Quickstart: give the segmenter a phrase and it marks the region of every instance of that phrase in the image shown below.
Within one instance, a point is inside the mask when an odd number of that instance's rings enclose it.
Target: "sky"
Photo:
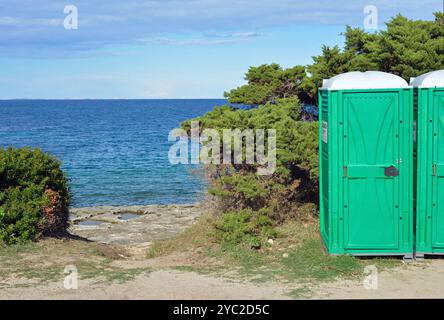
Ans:
[[[243,76],[249,66],[275,62],[284,67],[311,64],[311,57],[320,53],[322,45],[343,45],[342,33],[345,26],[364,27],[365,7],[372,4],[378,11],[378,28],[383,29],[384,23],[399,12],[408,18],[433,20],[433,12],[442,10],[443,0],[335,0],[127,0],[71,0],[61,1],[39,0],[0,0],[0,99],[67,99],[100,98],[104,99],[155,98],[223,98],[223,92],[245,83]],[[77,29],[66,29],[64,24],[71,22],[72,11],[64,12],[65,6],[75,5],[78,20]]]

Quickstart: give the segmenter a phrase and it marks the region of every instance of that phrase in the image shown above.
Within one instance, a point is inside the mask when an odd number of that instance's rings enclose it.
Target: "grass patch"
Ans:
[[[89,279],[94,279],[98,278],[103,279],[108,282],[123,283],[127,281],[134,280],[135,277],[140,274],[148,274],[151,270],[147,268],[121,268],[109,266],[111,261],[106,260],[99,263],[94,263],[83,261],[77,265],[80,278],[84,280]]]
[[[293,289],[288,292],[288,296],[289,296],[294,299],[300,299],[309,298],[311,294],[311,290],[306,286],[304,286],[299,288]]]
[[[0,247],[0,288],[33,286],[50,282],[63,281],[66,274],[64,272],[66,266],[73,265],[77,268],[79,278],[83,280],[96,278],[102,281],[122,283],[133,279],[139,274],[150,272],[151,270],[147,268],[122,268],[113,266],[111,263],[117,259],[122,259],[122,253],[120,249],[111,246],[78,240],[67,240],[45,239],[36,243],[32,242],[21,245],[16,245],[5,247]]]
[[[331,256],[324,254],[321,242],[317,239],[308,239],[303,242],[301,246],[294,249],[289,249],[285,250],[288,257],[284,257],[283,254],[275,253],[275,258],[279,263],[290,278],[316,280],[322,280],[320,281],[330,280],[342,276],[354,276],[361,273],[362,267],[359,260],[350,256]]]
[[[219,255],[225,258],[229,265],[236,267],[245,275],[249,275],[257,281],[272,281],[279,280],[288,282],[295,281],[304,283],[333,281],[339,278],[354,278],[362,276],[366,265],[375,265],[380,270],[398,265],[401,261],[392,258],[362,259],[346,255],[340,256],[331,256],[325,253],[323,246],[318,234],[318,223],[314,221],[304,224],[293,222],[279,228],[281,238],[276,239],[273,244],[259,250],[252,250],[246,247],[230,245],[221,245],[213,255]]]

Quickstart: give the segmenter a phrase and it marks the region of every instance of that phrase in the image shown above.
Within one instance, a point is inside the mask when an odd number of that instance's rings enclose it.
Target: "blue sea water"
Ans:
[[[70,180],[73,197],[72,207],[104,205],[160,204],[177,203],[191,203],[201,199],[204,191],[203,180],[194,172],[197,167],[188,165],[171,165],[168,160],[168,151],[173,142],[168,142],[168,133],[179,126],[182,121],[201,115],[219,105],[225,104],[226,100],[205,99],[188,100],[0,100],[0,147],[14,146],[19,147],[25,146],[38,147],[55,155],[61,160]]]

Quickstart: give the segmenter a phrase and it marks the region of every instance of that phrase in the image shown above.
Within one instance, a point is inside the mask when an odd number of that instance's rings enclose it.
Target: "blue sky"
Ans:
[[[249,66],[275,62],[287,67],[299,64],[309,64],[313,55],[319,54],[321,45],[342,45],[341,33],[346,25],[362,27],[364,18],[363,8],[367,5],[376,5],[379,13],[379,27],[384,28],[384,22],[399,12],[410,18],[431,20],[435,11],[442,10],[442,0],[393,0],[356,1],[350,0],[329,1],[325,0],[297,1],[293,0],[130,0],[83,0],[79,1],[19,0],[14,1],[0,0],[0,99],[25,98],[221,98],[224,91],[244,83],[243,75]],[[65,30],[63,22],[66,16],[62,9],[70,3],[78,8],[78,30]]]

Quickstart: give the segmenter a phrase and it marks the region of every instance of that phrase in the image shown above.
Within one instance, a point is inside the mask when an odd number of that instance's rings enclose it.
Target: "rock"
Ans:
[[[288,253],[284,253],[282,256],[284,257],[282,258],[288,258],[289,256],[289,254]]]
[[[71,225],[70,229],[71,233],[87,239],[103,243],[114,244],[128,246],[137,246],[144,244],[151,243],[152,241],[165,239],[173,236],[189,227],[203,212],[202,208],[198,205],[194,206],[188,204],[184,205],[157,205],[111,207],[107,206],[86,208],[75,208],[70,210],[71,218]],[[100,226],[86,227],[74,223],[89,220],[99,220],[103,222]],[[121,213],[138,213],[137,217],[125,220],[119,218]]]
[[[268,241],[268,244],[273,245],[274,244],[274,240],[272,239],[268,239],[267,243]]]

